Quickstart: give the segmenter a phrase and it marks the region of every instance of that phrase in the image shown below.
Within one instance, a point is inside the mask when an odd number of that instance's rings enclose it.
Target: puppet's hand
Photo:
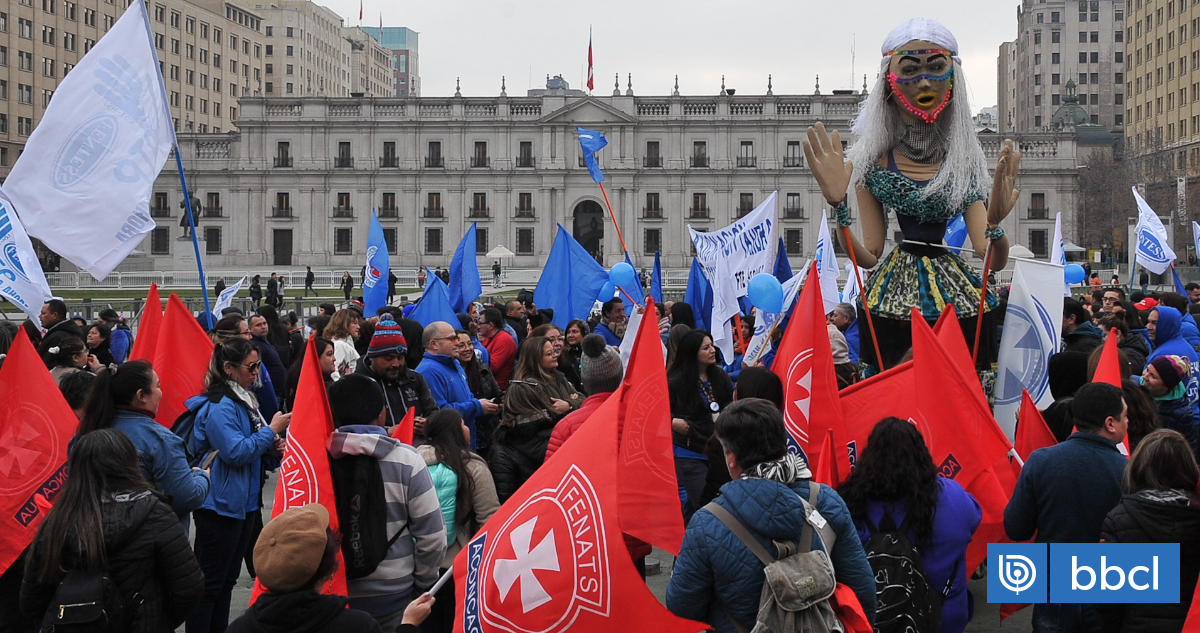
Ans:
[[[987,221],[989,226],[998,226],[1008,215],[1019,198],[1019,191],[1014,188],[1020,162],[1020,153],[1014,147],[1011,139],[1005,141],[998,158],[994,176],[992,194],[989,200],[987,210]]]
[[[846,200],[848,195],[847,191],[853,171],[853,163],[845,162],[839,133],[835,130],[831,137],[826,131],[822,122],[818,122],[815,127],[808,127],[807,138],[803,143],[806,159],[814,177],[817,181],[826,200],[831,206]]]

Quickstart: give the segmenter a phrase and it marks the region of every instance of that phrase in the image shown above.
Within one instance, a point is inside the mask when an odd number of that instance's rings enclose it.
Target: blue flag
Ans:
[[[1173,266],[1171,266],[1171,271],[1173,278],[1175,292],[1187,298],[1188,294],[1184,284],[1178,275],[1177,272]]]
[[[785,283],[793,277],[793,273],[791,268],[783,238],[780,236],[777,251],[777,257],[774,268],[773,274],[781,284]]]
[[[604,176],[597,163],[594,154],[607,145],[607,141],[603,134],[598,131],[581,128],[577,127],[578,138],[582,149],[585,163],[593,179],[596,183],[602,183],[604,180]]]
[[[654,266],[652,272],[650,286],[650,295],[658,305],[663,303],[662,286],[662,275],[660,257],[660,252],[656,250]]]
[[[571,319],[587,319],[602,288],[609,278],[609,273],[559,224],[558,232],[534,293],[534,301],[540,310],[549,308],[553,310],[553,323],[564,330]]]
[[[473,222],[457,246],[450,265],[449,274],[450,279],[449,290],[450,306],[458,313],[466,313],[470,304],[482,294],[482,286],[476,259],[476,224]]]
[[[708,320],[712,310],[713,292],[711,285],[705,276],[702,267],[694,256],[689,275],[687,289],[685,293],[684,302],[692,307],[697,328],[708,331]]]
[[[377,310],[387,304],[388,281],[390,272],[389,255],[382,227],[373,207],[367,239],[366,268],[366,273],[363,285],[364,313],[370,316],[375,315]]]
[[[460,324],[456,313],[450,305],[446,284],[427,270],[427,283],[421,298],[414,307],[408,317],[418,322],[423,326],[427,326],[431,323],[437,321],[444,321],[450,324],[453,328],[458,329]]]
[[[636,307],[628,301],[631,299],[639,305],[645,305],[645,294],[636,267],[634,267],[628,252],[625,252],[625,262],[635,269],[635,283],[632,287],[622,288],[629,297],[625,297],[623,293],[620,295],[625,304],[625,311],[627,315],[631,314]]]
[[[962,214],[959,214],[949,221],[944,238],[946,244],[956,249],[962,248],[968,235],[968,231]]]

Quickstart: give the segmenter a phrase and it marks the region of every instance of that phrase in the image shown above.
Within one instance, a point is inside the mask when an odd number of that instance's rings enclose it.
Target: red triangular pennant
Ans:
[[[1018,420],[1015,441],[1015,446],[1017,453],[1023,461],[1028,459],[1029,455],[1035,450],[1057,444],[1057,441],[1029,394],[1026,390],[1022,390],[1022,400]]]
[[[0,428],[0,490],[5,491],[0,497],[0,573],[4,572],[31,542],[46,511],[61,490],[66,478],[67,445],[78,428],[78,419],[65,401],[23,328],[19,328],[0,371]]]
[[[409,407],[407,413],[398,425],[393,430],[391,437],[411,446],[414,442],[415,426],[415,407]]]
[[[594,414],[490,519],[455,559],[453,566],[457,600],[454,629],[490,633],[528,631],[547,633],[605,633],[637,623],[637,628],[668,633],[692,633],[709,627],[673,615],[657,600],[637,574],[624,543],[618,521],[618,479],[617,424]],[[678,513],[678,500],[669,507],[657,511]]]
[[[288,428],[286,446],[279,472],[271,519],[290,508],[319,503],[325,507],[330,517],[330,529],[339,531],[337,511],[326,445],[334,427],[326,390],[315,345],[315,336],[308,340],[291,421]],[[339,563],[336,573],[322,591],[327,594],[348,595],[341,551],[337,555]],[[250,601],[252,605],[264,589],[256,580]]]
[[[186,409],[185,400],[205,391],[204,379],[213,353],[213,343],[187,307],[183,303],[176,294],[171,293],[159,333],[160,341],[155,345],[153,365],[160,381],[163,394],[155,420],[169,429]],[[138,341],[146,337],[140,334]]]
[[[1113,328],[1106,338],[1099,362],[1095,371],[1092,382],[1102,382],[1121,388],[1122,380],[1119,363],[1116,328]]]
[[[160,326],[164,316],[161,301],[156,284],[151,283],[145,305],[139,321],[135,339],[127,360],[146,360],[152,362],[154,361]]]
[[[826,323],[826,319],[816,263],[814,262],[801,293],[772,365],[772,370],[781,379],[784,389],[784,422],[789,434],[789,449],[797,448],[805,453],[811,469],[818,467],[819,457],[817,449],[829,430],[834,429],[842,438],[843,417]],[[850,462],[846,454],[839,454],[837,472],[850,473]]]
[[[839,474],[835,452],[836,443],[833,429],[829,429],[827,435],[821,445],[816,469],[814,470],[813,481],[824,484],[836,489],[840,483]]]

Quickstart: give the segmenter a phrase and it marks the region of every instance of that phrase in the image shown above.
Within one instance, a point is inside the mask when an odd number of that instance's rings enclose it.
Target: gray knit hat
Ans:
[[[619,386],[623,378],[623,367],[618,348],[607,346],[603,337],[597,334],[588,334],[581,342],[583,353],[581,361],[581,378],[584,388],[588,395],[614,392]]]

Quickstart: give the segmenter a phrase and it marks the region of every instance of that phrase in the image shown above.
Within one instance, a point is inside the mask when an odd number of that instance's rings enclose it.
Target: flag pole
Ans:
[[[861,273],[851,239],[851,235],[848,226],[841,226],[846,247],[850,255],[851,260],[853,264],[860,297],[869,328],[876,356],[876,361],[881,372],[885,370],[876,333],[870,311],[868,305],[868,300],[863,283]]]
[[[982,327],[982,321],[986,305],[986,294],[988,283],[988,273],[993,252],[991,239],[986,248],[983,272],[981,279],[980,307],[976,317],[977,321],[975,331],[975,335],[972,352],[972,361],[976,362],[979,347],[979,343]]]
[[[187,185],[181,158],[180,148],[176,142],[174,149],[177,165],[182,187],[186,213],[196,258],[205,310],[208,315],[206,322],[211,324],[212,317],[207,285],[197,238],[190,193]]]
[[[622,234],[615,218],[615,215],[612,208],[606,193],[603,183],[599,181],[599,185],[610,215],[610,217],[616,231],[621,244],[623,253],[628,254],[628,250],[626,247]]]

